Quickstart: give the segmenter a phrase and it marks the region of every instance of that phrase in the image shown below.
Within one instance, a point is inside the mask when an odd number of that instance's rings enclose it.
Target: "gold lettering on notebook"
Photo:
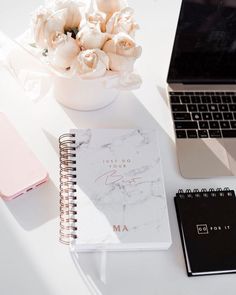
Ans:
[[[120,169],[125,168],[127,168],[130,163],[131,165],[131,159],[127,158],[124,158],[120,159],[108,159],[102,160],[103,165],[107,165],[106,166],[111,169],[115,169],[120,168]]]
[[[113,231],[116,232],[123,232],[127,231],[128,233],[128,227],[125,225],[113,225]]]
[[[141,177],[133,177],[127,178],[121,174],[116,170],[111,170],[104,173],[103,174],[98,176],[95,180],[95,182],[101,181],[104,182],[105,185],[108,185],[116,183],[122,182],[125,184],[134,185],[140,183],[141,183]]]

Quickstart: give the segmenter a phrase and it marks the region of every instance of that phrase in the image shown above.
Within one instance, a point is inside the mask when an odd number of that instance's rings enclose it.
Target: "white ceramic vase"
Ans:
[[[63,105],[67,107],[75,110],[86,111],[90,111],[97,110],[106,106],[112,103],[117,97],[120,91],[115,88],[107,88],[104,78],[88,79],[82,79],[77,76],[70,78],[62,77],[55,75],[53,76],[54,84],[53,86],[54,90],[54,95],[57,101]]]

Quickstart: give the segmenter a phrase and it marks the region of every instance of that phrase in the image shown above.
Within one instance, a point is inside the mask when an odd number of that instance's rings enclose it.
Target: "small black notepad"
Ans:
[[[175,203],[180,232],[188,276],[230,273],[236,272],[236,199],[234,191],[227,189],[222,190],[220,189],[207,191],[203,189],[202,191],[195,190],[192,192],[188,189],[185,193],[181,190],[176,194]]]

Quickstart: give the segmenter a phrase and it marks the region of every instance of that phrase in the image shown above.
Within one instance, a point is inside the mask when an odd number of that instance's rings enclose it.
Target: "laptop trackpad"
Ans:
[[[180,170],[183,177],[188,178],[206,178],[220,176],[228,176],[232,175],[230,168],[229,160],[227,154],[226,150],[223,144],[223,139],[192,139],[184,140],[178,139],[176,145],[177,143],[177,151]]]

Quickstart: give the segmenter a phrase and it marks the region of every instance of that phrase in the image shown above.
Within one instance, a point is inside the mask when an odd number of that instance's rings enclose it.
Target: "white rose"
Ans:
[[[56,71],[63,72],[71,70],[72,67],[75,67],[76,59],[76,58],[80,51],[79,47],[75,39],[72,38],[70,33],[66,34],[68,35],[62,34],[58,35],[55,41],[54,42],[54,46],[53,46],[55,49],[49,51],[49,60],[51,65]]]
[[[87,22],[88,22],[96,26],[98,25],[100,26],[101,32],[105,32],[106,30],[106,15],[104,13],[100,12],[93,12],[95,13],[88,14],[87,17]]]
[[[115,13],[114,13],[108,21],[106,25],[106,32],[112,34],[116,34],[121,32],[125,32],[133,37],[135,33],[135,32],[139,27],[136,22],[135,24],[134,17],[134,11],[131,7],[127,7]]]
[[[56,0],[54,9],[57,10],[65,10],[65,30],[73,29],[74,28],[78,28],[80,24],[82,18],[81,11],[81,7],[85,6],[84,5],[84,4],[75,0]]]
[[[107,40],[108,38],[106,33],[103,33],[101,32],[99,24],[95,25],[87,23],[80,31],[79,31],[76,37],[80,46],[84,49],[92,49],[97,48],[101,49],[104,44]]]
[[[34,36],[35,43],[41,48],[46,49],[52,47],[52,43],[58,33],[64,33],[65,20],[63,11],[59,11],[55,13],[52,12],[52,10],[42,7],[40,7],[35,13],[32,18],[32,29]]]
[[[97,6],[99,10],[108,14],[114,13],[114,12],[118,11],[127,6],[127,1],[125,0],[96,0]]]
[[[78,65],[77,66],[79,75],[83,78],[96,78],[104,76],[109,66],[109,59],[107,55],[102,51],[99,49],[93,49],[91,50],[81,51],[77,58]]]
[[[112,71],[127,72],[132,72],[135,61],[141,54],[142,50],[141,46],[137,46],[135,42],[130,36],[125,33],[119,33],[105,43],[103,48],[104,52],[106,52],[109,57],[109,67]]]

